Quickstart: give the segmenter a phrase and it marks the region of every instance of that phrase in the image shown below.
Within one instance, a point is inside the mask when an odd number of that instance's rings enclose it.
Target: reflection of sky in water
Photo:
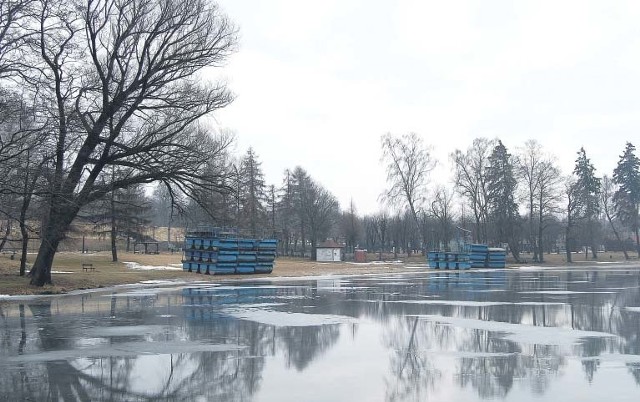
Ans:
[[[43,399],[137,400],[142,399],[293,401],[409,400],[472,401],[497,398],[510,401],[557,400],[636,400],[640,387],[640,270],[581,266],[579,270],[543,269],[414,272],[406,274],[266,280],[172,288],[161,282],[159,289],[125,289],[116,294],[92,293],[63,297],[20,299],[1,304],[0,400]]]

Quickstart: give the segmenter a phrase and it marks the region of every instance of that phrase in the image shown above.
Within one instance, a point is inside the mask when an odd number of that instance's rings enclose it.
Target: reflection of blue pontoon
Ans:
[[[430,292],[434,292],[448,290],[492,290],[505,289],[507,285],[507,275],[505,270],[498,270],[496,271],[485,271],[480,273],[466,272],[442,272],[433,277],[429,277],[428,284],[428,288]]]
[[[184,271],[208,274],[232,274],[271,273],[276,255],[277,239],[259,239],[242,237],[236,229],[219,228],[201,228],[190,231],[186,234],[183,262]]]
[[[292,291],[288,289],[278,289],[270,287],[238,287],[233,289],[201,288],[186,288],[182,290],[183,304],[186,318],[190,320],[208,320],[229,318],[229,314],[225,313],[224,308],[232,306],[253,305],[273,301],[278,294],[286,294]]]

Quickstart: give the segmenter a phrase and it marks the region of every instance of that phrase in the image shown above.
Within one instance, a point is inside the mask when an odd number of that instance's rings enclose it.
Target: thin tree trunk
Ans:
[[[596,245],[593,227],[593,223],[591,220],[588,222],[589,226],[589,235],[590,239],[592,256],[593,260],[597,260],[598,259],[597,252],[597,245]]]
[[[29,236],[24,219],[21,219],[20,224],[20,229],[22,238],[21,245],[21,255],[19,273],[20,276],[25,276],[28,247]]]
[[[111,239],[111,244],[112,262],[117,262],[118,260],[116,238],[117,238],[116,221],[115,198],[115,193],[112,189],[111,194],[110,206],[111,208],[111,231],[110,235]],[[112,169],[112,181],[113,179],[113,167]]]
[[[112,215],[111,220],[111,244],[112,262],[117,262],[118,260],[117,249],[117,239],[116,220],[114,215]]]
[[[636,247],[638,255],[639,260],[640,258],[640,238],[639,229],[637,225],[635,229],[636,243]]]
[[[540,190],[539,206],[538,217],[538,237],[537,241],[538,253],[538,262],[542,263],[544,262],[543,237],[543,207],[542,196],[543,192]]]
[[[567,225],[565,237],[565,245],[567,262],[570,263],[572,262],[572,258],[570,244],[570,230],[571,230],[570,226],[570,222],[568,222]]]
[[[7,241],[11,231],[11,219],[8,218],[7,220],[7,224],[5,230],[4,236],[3,237],[1,241],[0,239],[0,252],[3,249]]]

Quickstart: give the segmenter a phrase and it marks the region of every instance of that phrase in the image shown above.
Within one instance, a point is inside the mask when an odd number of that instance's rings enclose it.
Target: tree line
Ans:
[[[389,190],[382,197],[402,207],[396,210],[396,220],[403,214],[411,216],[413,239],[406,247],[424,250],[428,247],[450,250],[452,240],[463,237],[466,230],[471,232],[473,241],[496,246],[506,246],[517,262],[523,250],[531,252],[533,261],[543,262],[545,252],[565,250],[567,262],[572,260],[572,252],[582,249],[590,251],[592,258],[596,259],[598,250],[606,243],[608,250],[620,250],[629,259],[628,250],[635,248],[640,257],[640,240],[638,234],[638,209],[640,202],[640,161],[635,153],[635,146],[628,141],[611,176],[598,175],[584,148],[577,151],[574,168],[570,174],[563,175],[554,156],[535,140],[529,140],[512,154],[499,139],[476,138],[466,150],[457,149],[449,155],[454,178],[451,188],[429,185],[429,174],[435,165],[430,149],[418,135],[412,133],[400,136],[386,135],[382,137],[383,159],[387,164]],[[398,243],[394,240],[389,243],[385,225],[387,212],[365,219],[370,244],[382,249],[396,248]]]
[[[151,224],[169,227],[194,227],[201,224],[239,227],[254,236],[277,236],[281,255],[314,256],[317,243],[332,237],[344,243],[349,252],[358,247],[384,254],[409,254],[431,248],[449,249],[462,230],[471,232],[474,241],[507,246],[517,260],[523,250],[532,251],[534,261],[544,261],[544,252],[554,249],[562,238],[569,261],[573,250],[587,246],[594,253],[605,240],[626,252],[630,232],[638,248],[639,163],[632,143],[628,143],[612,176],[599,176],[583,148],[578,152],[573,173],[563,177],[555,158],[533,140],[511,153],[500,140],[478,138],[465,150],[454,150],[449,159],[456,177],[451,186],[431,185],[429,177],[437,162],[418,134],[384,135],[381,140],[382,160],[387,170],[387,189],[380,197],[380,212],[362,216],[352,202],[342,210],[335,196],[300,166],[285,171],[279,184],[266,183],[258,155],[251,148],[238,158],[231,154],[234,134],[209,128],[203,118],[230,104],[234,97],[224,82],[208,80],[203,72],[219,66],[236,50],[238,30],[212,1],[177,2],[170,0],[0,0],[0,249],[15,239],[21,242],[20,275],[27,274],[26,256],[29,239],[39,240],[38,254],[29,270],[32,285],[51,283],[51,266],[59,244],[83,221],[108,228],[114,262],[117,258],[117,238],[144,240],[141,227]],[[153,195],[147,195],[149,186],[156,186]]]

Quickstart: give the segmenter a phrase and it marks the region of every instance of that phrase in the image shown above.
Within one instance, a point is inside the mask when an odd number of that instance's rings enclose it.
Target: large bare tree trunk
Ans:
[[[37,286],[42,286],[46,284],[52,284],[51,271],[53,260],[59,244],[67,232],[74,217],[76,216],[78,207],[76,205],[66,206],[60,205],[61,201],[54,195],[47,225],[43,228],[43,232],[41,242],[36,259],[30,272],[31,279],[30,284]]]

